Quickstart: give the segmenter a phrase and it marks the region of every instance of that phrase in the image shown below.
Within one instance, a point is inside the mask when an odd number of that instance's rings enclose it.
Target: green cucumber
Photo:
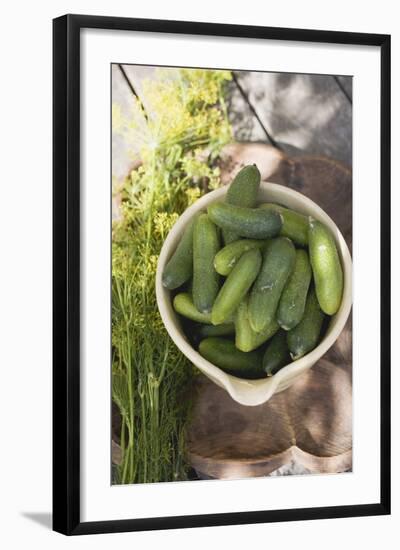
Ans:
[[[252,329],[257,332],[262,332],[274,319],[282,292],[288,279],[292,272],[295,263],[296,253],[293,243],[287,237],[278,237],[270,242],[264,255],[263,263],[259,274],[253,286],[249,299],[249,319]]]
[[[224,276],[228,276],[239,259],[244,253],[252,249],[261,249],[266,245],[266,241],[258,240],[243,239],[232,242],[220,250],[216,255],[214,259],[214,267],[218,273]]]
[[[291,357],[294,360],[298,359],[314,349],[318,343],[324,318],[324,314],[320,307],[314,287],[311,287],[307,298],[304,315],[300,323],[293,329],[287,333],[287,341]]]
[[[247,251],[243,254],[225,281],[213,305],[211,316],[212,324],[217,325],[223,323],[231,317],[250,288],[258,274],[262,261],[261,252],[257,249]]]
[[[240,235],[231,230],[226,229],[222,229],[222,235],[223,243],[226,245],[231,244],[231,243],[236,241],[236,240],[240,239]]]
[[[224,323],[216,326],[212,325],[200,325],[198,328],[198,333],[201,338],[216,336],[227,336],[235,334],[235,325],[232,323]]]
[[[315,282],[316,292],[321,309],[328,315],[334,315],[338,310],[341,303],[343,291],[343,273],[338,253],[334,239],[328,228],[319,222],[310,217],[309,220],[309,247],[310,259]]]
[[[264,377],[265,373],[262,370],[262,354],[256,351],[245,353],[237,350],[234,343],[224,338],[211,337],[203,340],[199,346],[199,353],[207,360],[230,374],[243,378],[255,379]]]
[[[162,279],[163,286],[171,290],[175,289],[179,287],[189,280],[193,272],[193,234],[195,218],[189,222],[175,251],[164,268]]]
[[[263,359],[263,369],[268,376],[271,376],[275,374],[284,366],[291,362],[291,358],[288,349],[286,332],[283,330],[279,330],[273,337],[266,350]]]
[[[303,315],[308,291],[312,276],[311,267],[307,252],[301,249],[296,251],[296,258],[294,268],[282,293],[277,312],[277,321],[284,330],[290,330],[296,326],[301,320]]]
[[[194,225],[193,240],[193,301],[197,309],[203,313],[210,313],[214,302],[219,290],[219,283],[220,277],[214,267],[214,258],[219,249],[219,233],[217,228],[206,214],[202,214],[197,217]]]
[[[297,212],[274,203],[265,203],[260,205],[260,209],[266,209],[278,211],[282,216],[283,222],[280,234],[281,236],[285,236],[289,238],[297,244],[305,247],[308,243],[308,221],[307,217]]]
[[[261,178],[260,173],[256,165],[249,165],[242,168],[236,175],[229,187],[225,197],[226,202],[234,205],[251,208],[256,206],[257,196]],[[227,230],[222,231],[224,243],[228,244],[238,239],[239,235],[235,231]]]
[[[210,218],[215,224],[224,229],[235,231],[242,237],[253,239],[266,239],[278,235],[281,229],[282,223],[282,219],[280,214],[273,210],[240,207],[225,203],[219,202],[211,204],[208,208],[208,214]]]
[[[173,301],[173,306],[176,312],[185,317],[194,321],[201,323],[211,324],[211,313],[206,314],[198,311],[194,305],[192,296],[188,293],[184,292],[176,295]]]
[[[236,313],[235,320],[235,345],[240,351],[249,352],[258,348],[275,334],[280,329],[278,324],[274,319],[261,333],[256,333],[251,327],[248,316],[248,297],[246,297],[240,304]]]

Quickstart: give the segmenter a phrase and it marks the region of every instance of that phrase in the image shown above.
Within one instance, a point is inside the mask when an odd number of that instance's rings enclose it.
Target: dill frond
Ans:
[[[216,188],[220,183],[217,160],[222,147],[232,139],[232,132],[226,115],[224,97],[225,84],[232,77],[228,71],[218,71],[182,69],[172,71],[160,70],[159,78],[144,83],[141,101],[133,100],[131,119],[124,120],[118,107],[113,107],[113,130],[120,132],[135,151],[140,151],[141,166],[129,175],[120,189],[121,197],[121,217],[113,223],[112,268],[112,397],[120,412],[122,423],[120,439],[123,459],[115,478],[121,483],[145,483],[186,479],[185,445],[184,430],[190,411],[190,385],[193,377],[192,366],[171,341],[163,325],[157,307],[155,293],[155,278],[158,256],[165,238],[181,213],[207,190]],[[144,105],[148,116],[144,116]]]

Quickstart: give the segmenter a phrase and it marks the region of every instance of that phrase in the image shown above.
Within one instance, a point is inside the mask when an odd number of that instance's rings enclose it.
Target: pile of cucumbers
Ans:
[[[176,312],[189,321],[184,324],[188,337],[198,344],[199,353],[209,361],[230,374],[243,378],[256,379],[273,375],[292,360],[298,359],[316,347],[320,340],[327,316],[334,315],[340,307],[343,290],[343,272],[334,239],[328,228],[318,221],[277,204],[269,203],[256,205],[261,173],[254,164],[244,167],[236,176],[230,185],[224,202],[212,203],[206,211],[195,216],[187,226],[179,244],[165,267],[163,274],[163,285],[174,292],[173,305]]]

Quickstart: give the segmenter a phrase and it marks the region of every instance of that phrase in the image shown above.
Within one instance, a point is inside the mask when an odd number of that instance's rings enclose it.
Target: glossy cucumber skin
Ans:
[[[308,294],[304,315],[300,323],[293,329],[287,333],[287,341],[290,354],[293,360],[299,359],[315,348],[318,343],[321,330],[324,318],[324,314],[319,305],[314,287],[311,287]]]
[[[220,250],[216,255],[214,259],[214,267],[218,273],[224,276],[228,276],[237,262],[244,253],[252,249],[261,249],[265,246],[267,241],[246,239],[243,239],[232,242]]]
[[[281,295],[277,312],[277,321],[284,330],[292,330],[301,320],[304,312],[308,291],[312,275],[311,267],[307,252],[300,249],[296,251],[296,258],[294,268]]]
[[[263,357],[263,369],[268,376],[271,376],[275,374],[284,366],[291,362],[291,359],[287,343],[287,336],[285,331],[279,330],[272,338],[267,348]]]
[[[214,258],[219,249],[219,233],[217,228],[206,214],[200,214],[196,220],[194,225],[193,240],[193,301],[197,309],[203,313],[210,313],[214,302],[219,290],[220,275],[215,271],[214,264]]]
[[[199,346],[199,353],[208,361],[232,375],[244,378],[255,379],[265,377],[265,373],[262,370],[262,354],[256,351],[245,353],[237,350],[234,343],[224,338],[211,337],[203,340]]]
[[[275,317],[281,295],[287,281],[293,270],[296,255],[293,243],[287,237],[278,237],[270,242],[264,255],[263,262],[260,272],[252,288],[249,299],[249,320],[252,328],[255,332],[259,332],[263,331],[265,327],[271,324]]]
[[[200,323],[211,324],[211,313],[206,314],[198,311],[193,302],[193,298],[188,292],[184,292],[178,294],[174,297],[173,306],[176,312],[185,317],[192,320]]]
[[[314,278],[317,297],[322,310],[329,315],[334,315],[338,310],[341,303],[343,291],[343,273],[341,264],[335,242],[331,233],[328,228],[321,223],[311,218],[309,219],[309,247],[310,259]]]
[[[256,206],[257,196],[261,178],[260,173],[256,165],[249,165],[242,168],[237,174],[229,186],[225,199],[227,203],[239,206],[252,208]],[[223,238],[225,244],[228,244],[238,239],[239,235],[235,231],[229,230],[222,230]]]
[[[257,333],[251,328],[248,316],[248,298],[246,297],[240,304],[236,313],[235,320],[235,344],[238,349],[244,352],[249,352],[258,348],[274,335],[279,329],[278,323],[274,320],[261,332]]]
[[[207,325],[205,324],[198,327],[198,333],[202,339],[203,338],[217,336],[229,336],[235,334],[235,325],[232,323],[226,323],[219,325]]]
[[[281,236],[285,236],[289,238],[297,244],[301,246],[307,246],[308,242],[308,219],[306,216],[277,204],[271,203],[264,203],[260,205],[260,209],[265,209],[274,210],[278,212],[282,215],[283,221],[282,227],[280,233]]]
[[[193,232],[195,219],[193,219],[187,226],[181,239],[175,251],[166,265],[162,275],[162,280],[163,286],[171,290],[176,289],[189,280],[193,272]]]
[[[225,281],[213,305],[211,316],[212,324],[217,325],[223,323],[231,317],[250,288],[258,274],[262,261],[261,252],[257,249],[247,251],[243,254]]]
[[[211,220],[217,225],[223,229],[235,231],[242,237],[253,239],[266,239],[278,235],[281,229],[282,223],[282,219],[280,214],[272,210],[253,208],[247,208],[236,206],[226,203],[219,202],[211,204],[208,208],[208,214]]]

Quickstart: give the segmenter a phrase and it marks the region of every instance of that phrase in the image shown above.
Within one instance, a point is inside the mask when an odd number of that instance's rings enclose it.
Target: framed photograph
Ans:
[[[390,514],[390,35],[73,15],[54,19],[54,192],[53,510],[54,530],[69,535]]]

